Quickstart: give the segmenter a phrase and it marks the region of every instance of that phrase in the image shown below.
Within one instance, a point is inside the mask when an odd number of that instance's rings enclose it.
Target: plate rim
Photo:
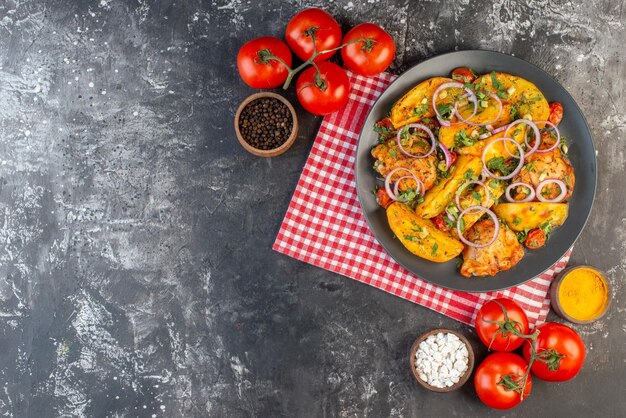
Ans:
[[[547,267],[537,275],[525,279],[516,284],[503,286],[497,286],[487,290],[468,290],[436,283],[415,273],[406,265],[402,261],[398,260],[382,241],[380,241],[370,226],[370,219],[364,208],[364,204],[360,193],[358,172],[357,168],[359,151],[364,133],[365,123],[384,94],[405,75],[417,67],[431,60],[453,55],[467,53],[485,53],[499,55],[514,59],[532,67],[537,71],[549,78],[552,82],[561,87],[579,112],[583,123],[589,134],[594,163],[594,173],[592,185],[591,204],[580,229],[576,233],[571,247],[560,254],[555,263],[562,259],[565,254],[573,248],[588,223],[594,204],[597,191],[597,183],[598,179],[597,170],[597,152],[592,131],[582,110],[569,91],[549,73],[538,66],[530,62],[516,56],[498,51],[483,49],[466,49],[455,51],[450,51],[427,58],[410,67],[397,76],[380,94],[372,104],[366,115],[359,133],[353,168],[354,172],[357,199],[368,228],[376,240],[393,260],[414,276],[432,285],[451,290],[470,293],[482,293],[505,290],[522,285],[548,271],[554,264]],[[487,278],[496,278],[497,274]]]

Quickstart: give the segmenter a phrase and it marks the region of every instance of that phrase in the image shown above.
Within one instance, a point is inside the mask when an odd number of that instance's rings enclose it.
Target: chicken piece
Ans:
[[[570,197],[573,191],[575,180],[574,171],[567,158],[566,159],[558,148],[548,153],[538,153],[536,152],[525,159],[525,164],[521,171],[514,177],[513,182],[523,182],[531,185],[536,188],[539,183],[546,179],[553,178],[562,180],[566,185],[568,190],[566,195],[564,201]],[[555,199],[561,192],[559,186],[550,182],[542,190],[542,196],[548,199]],[[527,196],[528,189],[522,187],[517,187],[513,197],[516,199],[521,199]]]
[[[495,275],[499,272],[513,268],[523,257],[524,251],[514,232],[502,225],[496,239],[491,245],[481,248],[477,248],[466,246],[463,252],[463,263],[459,272],[465,277],[478,276],[491,276]],[[476,222],[466,233],[466,237],[469,241],[477,243],[487,243],[493,236],[495,225],[491,218]]]
[[[374,169],[383,176],[385,176],[394,169],[399,167],[408,168],[424,185],[426,191],[433,187],[437,178],[436,163],[437,165],[437,158],[433,152],[429,157],[421,158],[414,158],[406,156],[398,147],[395,138],[374,147],[371,152],[372,156],[377,160],[374,165]],[[402,180],[399,186],[400,191],[404,191],[408,188],[415,188],[415,181],[411,179]],[[398,178],[409,175],[406,171],[400,171],[392,176],[392,181],[396,181]],[[427,147],[420,152],[428,152]],[[415,153],[414,149],[410,150]]]

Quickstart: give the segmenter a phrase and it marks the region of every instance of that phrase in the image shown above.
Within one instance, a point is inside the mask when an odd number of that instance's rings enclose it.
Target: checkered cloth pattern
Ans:
[[[419,278],[402,267],[393,260],[376,240],[367,225],[357,199],[354,171],[355,154],[360,130],[371,107],[377,98],[396,77],[386,72],[374,78],[367,78],[348,72],[351,85],[349,101],[343,109],[324,118],[272,249],[297,259],[356,280],[436,311],[467,324],[471,324],[479,307],[486,301],[495,297],[510,297],[526,308],[531,324],[544,322],[549,309],[548,291],[552,278],[567,265],[571,250],[547,272],[519,286],[502,291],[483,293],[469,293],[450,290],[437,286]]]

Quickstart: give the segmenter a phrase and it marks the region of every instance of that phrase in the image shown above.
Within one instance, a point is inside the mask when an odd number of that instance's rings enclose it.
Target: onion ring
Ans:
[[[497,238],[500,231],[500,225],[496,215],[489,209],[485,207],[481,206],[470,206],[461,212],[458,217],[457,224],[457,232],[460,240],[465,244],[471,247],[478,248],[483,248],[493,244]],[[476,211],[483,211],[489,215],[493,219],[495,226],[494,232],[494,236],[487,243],[481,244],[474,243],[466,239],[463,235],[460,228],[460,221],[464,215],[472,210],[471,214],[472,213],[476,213]]]
[[[394,201],[398,201],[397,194],[397,190],[400,180],[407,178],[413,178],[416,182],[416,193],[421,194],[420,192],[424,189],[423,183],[417,178],[413,172],[406,168],[402,167],[398,167],[389,172],[385,177],[385,189],[389,197]],[[411,174],[408,176],[404,176],[398,179],[394,185],[394,189],[396,193],[391,189],[391,179],[392,175],[399,171],[401,171],[404,170]]]
[[[537,123],[543,123],[551,126],[554,131],[556,132],[557,138],[554,145],[546,149],[541,150],[539,149],[536,150],[537,153],[547,153],[552,151],[558,147],[560,143],[560,133],[556,125],[548,121],[540,121]]]
[[[505,195],[506,199],[510,202],[529,202],[535,199],[536,193],[535,189],[529,184],[522,182],[516,182],[511,184],[506,188]],[[522,186],[528,188],[530,191],[529,195],[523,199],[517,200],[511,197],[511,192],[513,188],[518,186]]]
[[[434,152],[437,142],[433,133],[427,126],[422,124],[416,123],[411,123],[399,130],[396,136],[396,141],[398,146],[402,153],[410,157],[415,158],[423,158],[427,157]],[[401,142],[401,134],[405,128],[408,129],[412,128],[416,129],[420,129],[426,132],[429,136],[431,140],[431,147],[429,151],[425,154],[419,155],[412,154],[405,150]]]
[[[522,147],[514,139],[506,137],[498,138],[486,145],[483,151],[481,159],[483,163],[483,168],[489,176],[499,180],[507,180],[512,178],[520,172],[523,166],[524,162],[524,152]],[[490,147],[494,144],[500,141],[509,141],[513,143],[518,149],[521,155],[517,156],[511,156],[515,158],[519,158],[519,164],[513,172],[506,176],[497,176],[490,172],[487,166],[487,162],[485,160],[486,154]]]
[[[536,190],[536,198],[542,202],[551,203],[556,203],[560,202],[564,199],[568,192],[567,186],[562,180],[554,178],[549,178],[542,181],[537,185]],[[547,199],[542,196],[541,192],[545,185],[549,184],[554,183],[558,185],[561,189],[561,193],[557,197],[553,199]]]
[[[503,110],[503,106],[502,102],[498,96],[492,93],[489,93],[490,97],[494,99],[497,102],[499,106],[499,110],[497,116],[492,120],[488,122],[480,123],[475,123],[471,122],[467,119],[463,118],[457,111],[457,116],[460,121],[469,125],[474,126],[485,126],[490,125],[498,121],[502,114]],[[472,116],[470,118],[474,116],[472,114]]]
[[[432,106],[435,113],[437,119],[441,126],[447,127],[461,123],[462,122],[457,122],[453,123],[449,121],[445,120],[439,112],[436,105],[436,101],[441,91],[448,88],[457,88],[464,89],[469,97],[472,97],[472,101],[477,104],[477,100],[474,93],[469,88],[465,88],[464,84],[457,82],[448,82],[440,85],[435,91],[433,95],[432,102]],[[473,117],[477,110],[477,106],[475,106],[475,110],[472,116]],[[456,106],[456,102],[453,108],[453,110]]]
[[[526,156],[530,155],[537,151],[541,142],[541,137],[539,129],[535,123],[529,120],[523,119],[519,119],[509,124],[505,131],[504,136],[505,137],[507,136],[510,129],[514,126],[521,123],[525,123],[526,125],[531,127],[535,133],[536,139],[535,144],[532,148],[530,146],[527,141],[527,136],[525,132],[524,142],[527,147],[531,148],[530,150],[526,152]],[[507,151],[508,153],[508,148],[504,147]]]

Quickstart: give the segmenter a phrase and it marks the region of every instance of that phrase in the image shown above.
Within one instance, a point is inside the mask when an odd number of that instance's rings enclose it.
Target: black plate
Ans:
[[[356,180],[358,197],[369,228],[388,253],[400,264],[419,277],[442,287],[471,292],[480,292],[504,289],[524,283],[545,271],[560,259],[574,243],[580,234],[589,216],[594,198],[596,186],[596,155],[590,131],[582,112],[571,96],[562,86],[543,70],[521,59],[497,52],[473,50],[448,53],[432,58],[413,67],[397,78],[375,102],[362,128],[356,155]],[[374,160],[370,153],[371,147],[377,143],[377,136],[373,129],[374,123],[386,116],[393,104],[415,85],[424,80],[436,76],[448,76],[456,67],[469,67],[481,74],[493,71],[505,72],[525,78],[536,85],[543,93],[549,102],[557,101],[562,103],[565,114],[559,127],[561,134],[568,139],[569,156],[575,172],[576,180],[574,192],[569,201],[569,215],[564,224],[557,228],[543,248],[527,252],[516,267],[492,277],[478,278],[464,278],[458,271],[455,260],[445,263],[435,263],[420,258],[410,253],[394,236],[388,224],[384,210],[378,206],[372,191],[376,185],[376,174],[372,168]]]

